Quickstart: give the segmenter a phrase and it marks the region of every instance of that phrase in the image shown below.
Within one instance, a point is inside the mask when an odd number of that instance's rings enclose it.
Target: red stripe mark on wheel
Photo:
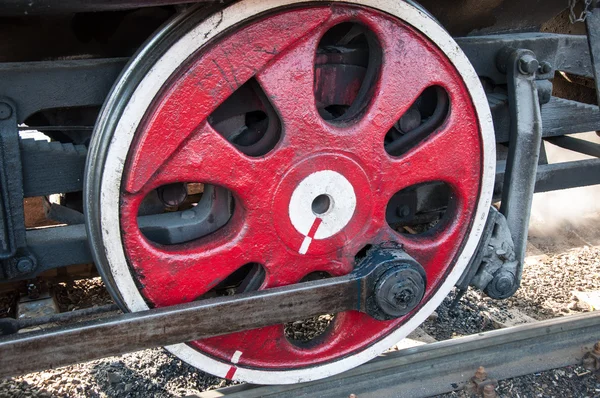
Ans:
[[[231,366],[225,377],[226,379],[231,380],[232,380],[234,376],[237,369],[237,367],[233,366]]]
[[[306,254],[311,243],[318,229],[321,224],[322,220],[321,218],[317,217],[313,223],[310,229],[308,234],[304,239],[300,248],[299,251],[300,254]]]

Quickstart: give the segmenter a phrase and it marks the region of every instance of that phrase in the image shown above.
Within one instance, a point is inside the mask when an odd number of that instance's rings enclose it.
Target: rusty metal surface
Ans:
[[[66,14],[78,12],[111,11],[133,9],[143,7],[152,7],[179,4],[184,4],[204,2],[213,2],[210,0],[120,0],[116,1],[106,0],[36,0],[32,1],[16,0],[4,0],[0,9],[0,15],[9,16],[43,15],[54,14]]]
[[[549,0],[542,3],[537,0],[525,0],[521,1],[507,0],[448,0],[444,1],[434,0],[420,0],[420,4],[444,25],[447,30],[454,36],[462,36],[472,34],[496,33],[514,31],[534,31],[539,29],[543,23],[549,20],[566,8],[567,4],[565,0]],[[117,1],[103,0],[90,0],[86,1],[76,0],[4,0],[0,9],[0,15],[9,16],[60,14],[79,12],[121,10],[168,5],[196,3],[203,2],[207,3],[213,1],[207,0],[124,0]]]
[[[202,393],[197,398],[227,397],[232,398],[254,398],[263,397],[292,398],[312,397],[329,398],[346,397],[352,394],[362,398],[421,398],[463,389],[479,366],[484,366],[490,378],[501,380],[565,366],[579,364],[586,354],[593,350],[594,345],[600,338],[600,313],[599,311],[517,326],[410,348],[385,354],[366,364],[342,374],[318,381],[288,386],[256,386],[245,384]]]
[[[567,2],[563,0],[547,0],[542,2],[538,0],[524,0],[520,1],[508,0],[421,0],[419,3],[433,15],[454,36],[463,36],[475,34],[497,33],[523,31],[537,31],[542,24],[558,14],[567,7]]]

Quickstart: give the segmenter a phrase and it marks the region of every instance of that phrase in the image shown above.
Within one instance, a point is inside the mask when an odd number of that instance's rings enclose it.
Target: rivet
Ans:
[[[2,102],[0,102],[0,120],[5,120],[11,117],[12,115],[12,108],[9,104]]]

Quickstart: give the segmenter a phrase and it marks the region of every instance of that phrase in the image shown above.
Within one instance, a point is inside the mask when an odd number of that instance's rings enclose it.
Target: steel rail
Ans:
[[[595,342],[600,340],[600,312],[591,312],[497,330],[470,336],[423,345],[385,354],[376,359],[350,371],[325,379],[302,384],[278,386],[256,386],[244,384],[202,393],[197,398],[214,398],[218,397],[237,398],[249,398],[266,397],[273,398],[302,397],[339,398],[354,394],[361,398],[378,397],[411,398],[426,397],[462,389],[467,385],[479,366],[484,366],[492,379],[505,379],[580,363],[583,355],[591,350]]]

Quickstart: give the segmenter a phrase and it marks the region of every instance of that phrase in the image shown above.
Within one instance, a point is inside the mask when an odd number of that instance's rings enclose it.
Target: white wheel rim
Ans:
[[[285,384],[303,382],[327,377],[348,370],[373,358],[405,337],[425,320],[436,309],[459,279],[475,251],[484,228],[491,200],[495,176],[495,138],[490,110],[479,79],[464,53],[443,28],[421,11],[402,1],[364,0],[346,0],[345,3],[358,4],[374,8],[392,15],[409,24],[433,41],[446,55],[460,74],[470,94],[477,113],[482,139],[483,161],[481,190],[471,230],[452,270],[432,298],[408,321],[386,337],[354,355],[331,362],[301,369],[283,370],[258,370],[238,366],[235,375],[235,380],[261,384]],[[125,304],[130,311],[141,311],[149,309],[131,275],[122,243],[119,219],[119,202],[121,181],[128,152],[139,123],[163,84],[188,56],[225,30],[249,18],[280,7],[305,2],[290,0],[243,0],[209,17],[183,36],[158,59],[141,81],[131,96],[114,131],[105,133],[112,134],[100,183],[100,214],[101,236],[108,267]],[[212,358],[183,343],[165,347],[173,354],[193,366],[220,377],[225,377],[232,365]],[[128,73],[124,73],[117,86],[126,84]],[[100,117],[106,117],[111,109],[104,109]],[[110,97],[107,103],[114,103],[115,98]],[[105,132],[96,130],[96,136]],[[120,90],[113,90],[113,95]]]

